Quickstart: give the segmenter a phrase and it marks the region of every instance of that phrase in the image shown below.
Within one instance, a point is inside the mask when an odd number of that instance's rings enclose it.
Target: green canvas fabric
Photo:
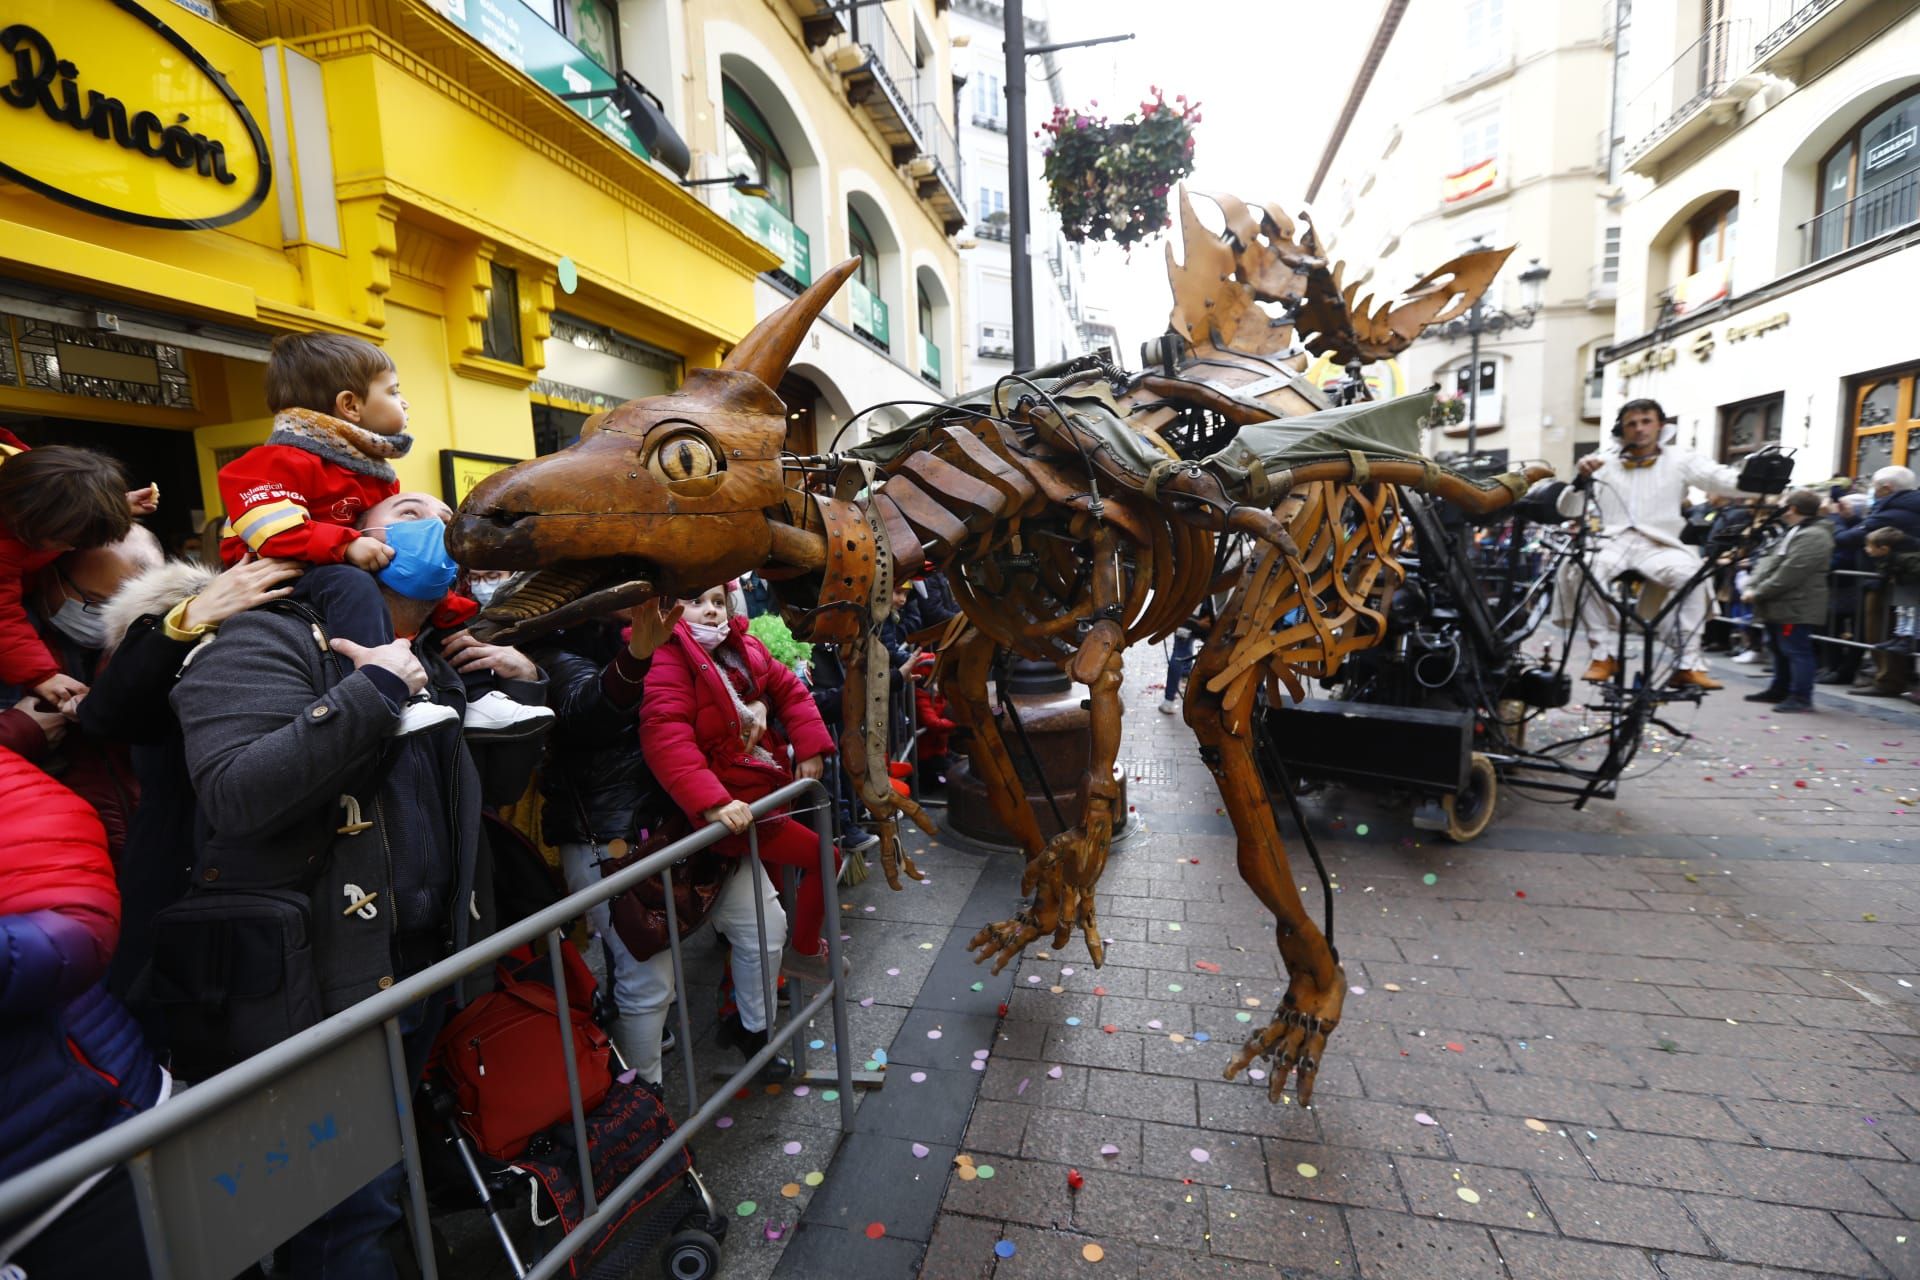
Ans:
[[[1226,447],[1202,460],[1207,469],[1232,481],[1245,482],[1255,458],[1268,473],[1307,461],[1343,456],[1356,451],[1373,458],[1424,459],[1419,445],[1436,397],[1434,391],[1426,390],[1384,401],[1363,402],[1244,426]]]

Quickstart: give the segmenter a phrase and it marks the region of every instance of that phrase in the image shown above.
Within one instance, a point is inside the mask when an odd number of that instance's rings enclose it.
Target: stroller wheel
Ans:
[[[707,1235],[717,1240],[725,1240],[729,1223],[724,1217],[711,1217],[702,1210],[696,1209],[681,1216],[675,1224],[673,1229],[676,1236],[690,1232]]]
[[[694,1229],[679,1232],[668,1241],[662,1256],[662,1268],[667,1280],[706,1280],[717,1272],[720,1259],[719,1243],[704,1231]]]

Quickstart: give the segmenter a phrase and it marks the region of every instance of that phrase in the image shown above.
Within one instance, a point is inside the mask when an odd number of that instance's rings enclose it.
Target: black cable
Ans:
[[[1291,814],[1300,832],[1322,887],[1325,926],[1323,932],[1335,964],[1340,960],[1334,943],[1334,896],[1330,877],[1284,764],[1257,711],[1252,726],[1255,737],[1255,757],[1286,799]]]
[[[1034,771],[1060,830],[1064,832],[1070,827],[1042,767],[1021,719],[1007,680],[1011,651],[1004,648],[998,648],[992,666],[1001,704],[1020,741],[1023,750]],[[1025,803],[1024,789],[1019,803]]]

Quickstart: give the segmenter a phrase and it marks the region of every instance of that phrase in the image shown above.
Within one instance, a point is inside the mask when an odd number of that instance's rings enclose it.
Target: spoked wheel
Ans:
[[[1484,753],[1474,752],[1471,757],[1467,784],[1464,790],[1456,795],[1442,797],[1441,805],[1447,822],[1445,833],[1449,839],[1459,843],[1471,841],[1483,833],[1493,818],[1498,798],[1498,775],[1490,759]]]
[[[693,1229],[679,1232],[668,1241],[662,1256],[662,1271],[667,1280],[707,1280],[717,1272],[720,1260],[720,1248],[715,1238],[703,1230]]]

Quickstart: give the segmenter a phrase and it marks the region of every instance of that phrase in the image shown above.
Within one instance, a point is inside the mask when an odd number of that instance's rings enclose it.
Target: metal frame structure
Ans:
[[[835,980],[808,1001],[797,988],[787,1025],[770,1031],[767,1045],[701,1102],[685,999],[681,999],[680,1031],[689,1113],[670,1137],[602,1201],[594,1188],[560,947],[562,934],[580,914],[657,876],[663,885],[676,986],[684,991],[685,972],[670,880],[673,864],[728,834],[716,822],[510,926],[142,1114],[0,1184],[0,1221],[19,1221],[94,1177],[124,1164],[131,1175],[152,1276],[164,1280],[241,1270],[397,1160],[405,1169],[412,1237],[424,1280],[436,1280],[411,1076],[405,1064],[399,1018],[412,1006],[493,965],[510,951],[543,938],[548,942],[584,1203],[583,1219],[525,1273],[532,1280],[554,1277],[595,1233],[618,1220],[625,1205],[791,1040],[804,1070],[805,1024],[831,1004],[842,1133],[853,1130],[854,1104],[845,979]],[[756,819],[810,795],[824,883],[834,882],[834,806],[822,782],[802,778],[751,804]],[[842,973],[839,896],[826,893],[829,973]],[[768,1016],[776,1011],[773,970],[765,971]],[[763,899],[756,893],[756,928],[766,937]],[[758,859],[758,826],[749,831],[749,858]],[[329,1108],[313,1120],[302,1102]]]

